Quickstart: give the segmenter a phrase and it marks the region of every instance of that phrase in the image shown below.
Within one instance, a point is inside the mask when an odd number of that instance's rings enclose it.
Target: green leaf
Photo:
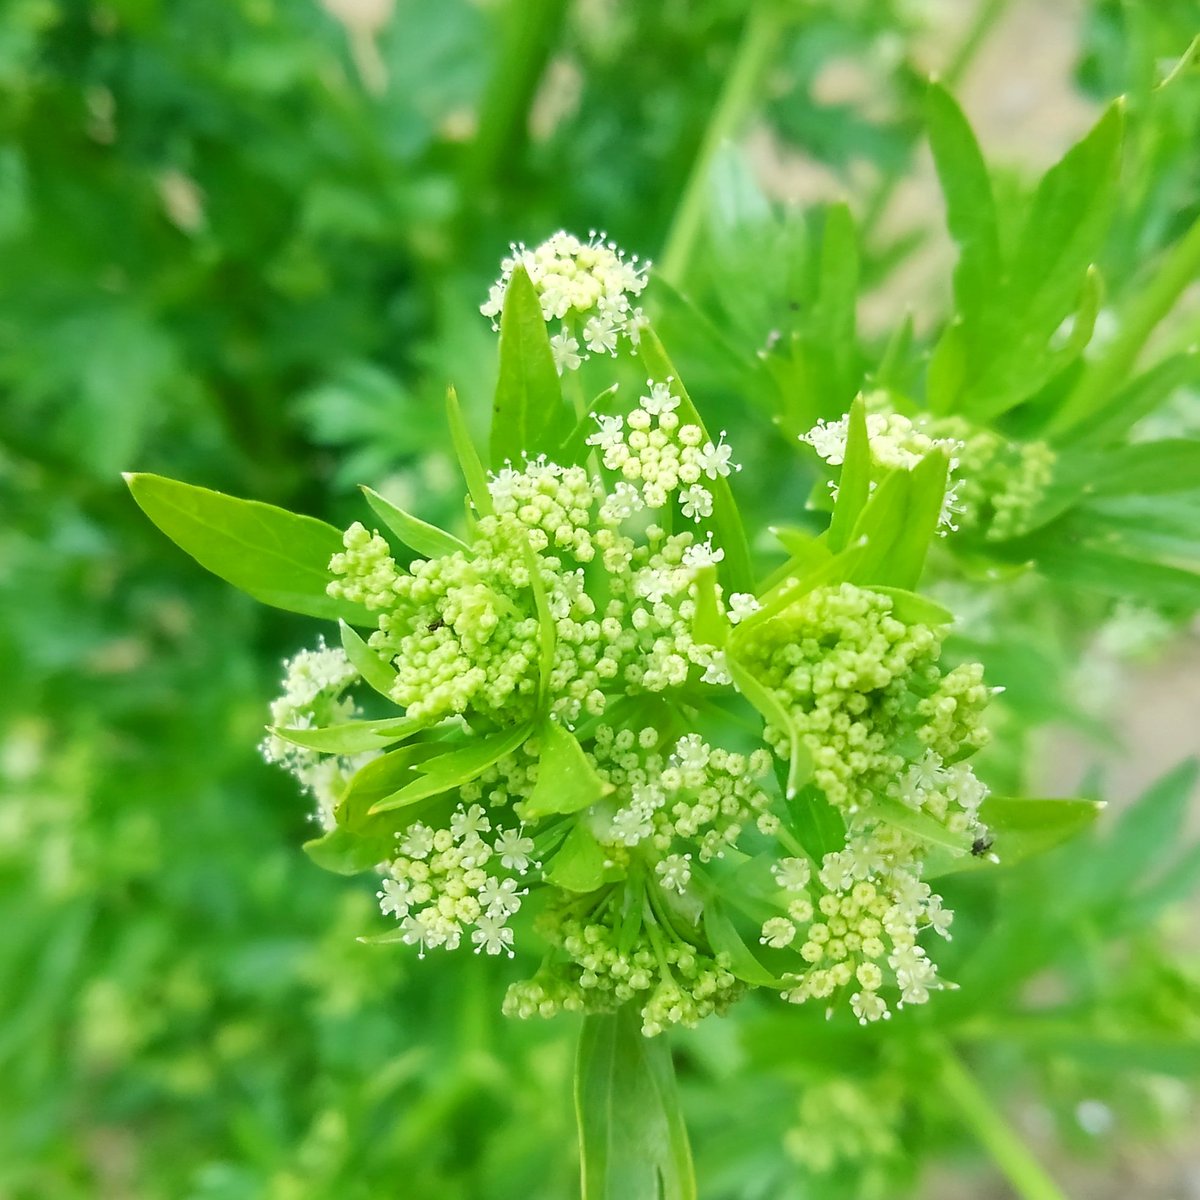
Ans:
[[[537,734],[540,746],[537,779],[533,792],[517,806],[522,820],[533,820],[554,814],[570,814],[584,809],[612,792],[614,787],[603,780],[585,754],[573,733],[551,719],[547,719],[538,727]]]
[[[988,828],[992,841],[988,853],[998,858],[1002,866],[1011,866],[1045,851],[1078,834],[1093,822],[1104,806],[1102,802],[1080,799],[1032,799],[989,796],[980,807],[980,819]],[[931,878],[959,871],[975,869],[992,865],[988,856],[951,856],[944,853],[934,853],[927,857],[925,875]]]
[[[827,533],[828,548],[835,554],[845,549],[849,543],[853,529],[869,498],[871,484],[872,464],[864,401],[859,397],[853,401],[848,414],[848,431],[844,461],[839,478],[838,491],[830,524]]]
[[[348,659],[368,685],[382,696],[390,699],[396,676],[394,669],[379,656],[356,631],[343,621],[340,624],[341,642]]]
[[[589,450],[586,440],[597,431],[596,415],[611,415],[618,409],[619,384],[615,384],[598,394],[561,444],[550,457],[555,462],[567,466],[582,464],[588,456]]]
[[[326,588],[332,577],[328,568],[330,559],[343,549],[341,532],[322,521],[255,501],[248,501],[152,474],[126,474],[124,478],[136,502],[153,523],[204,568],[265,604],[301,614],[362,625],[374,625],[374,621],[361,606],[327,596]]]
[[[471,499],[478,514],[482,516],[492,515],[494,510],[487,484],[487,476],[467,426],[454,388],[448,388],[446,402],[447,414],[452,440]]]
[[[844,819],[823,794],[814,787],[808,787],[788,802],[787,807],[791,819],[789,826],[816,867],[820,868],[825,855],[843,849],[846,843],[846,828]]]
[[[993,301],[1000,272],[1000,254],[997,213],[990,179],[981,151],[968,122],[955,100],[941,85],[934,83],[929,87],[926,99],[926,120],[931,149],[946,205],[948,228],[959,249],[959,260],[955,273],[955,297],[960,313],[973,316],[985,311]]]
[[[347,722],[322,728],[293,729],[275,726],[271,731],[282,739],[295,745],[321,753],[344,755],[353,755],[372,750],[382,749],[388,745],[407,739],[424,727],[422,722],[403,717],[391,719]]]
[[[581,1200],[696,1200],[697,1191],[684,1118],[679,1103],[669,1046],[664,1037],[646,1038],[641,1032],[637,1005],[625,1004],[613,1014],[586,1014],[582,1026],[576,1065],[575,1096],[581,1151]]]
[[[570,423],[538,295],[524,268],[518,265],[513,271],[506,290],[500,325],[499,374],[493,407],[490,458],[494,471],[508,462],[518,465],[526,454],[531,460],[541,454],[552,455],[569,433]]]
[[[785,985],[762,964],[747,945],[717,899],[711,897],[705,901],[703,918],[706,937],[714,954],[724,954],[728,956],[730,971],[739,979],[751,985],[777,989]]]
[[[949,470],[948,458],[942,450],[934,448],[908,473],[909,483],[900,531],[887,546],[883,563],[877,568],[870,582],[911,590],[918,585],[929,548],[936,534],[943,506]],[[877,490],[876,496],[884,490],[882,484]]]
[[[1158,780],[1119,817],[1111,833],[1090,856],[1090,871],[1095,877],[1095,885],[1100,893],[1116,901],[1123,901],[1129,892],[1161,863],[1169,859],[1181,844],[1188,809],[1200,775],[1200,764],[1194,759],[1186,761]]]
[[[961,320],[956,318],[946,326],[931,355],[927,372],[926,387],[927,403],[931,412],[937,415],[944,415],[955,411],[959,407],[960,398],[967,380],[968,347],[966,335]]]
[[[620,873],[608,865],[608,856],[589,829],[580,821],[575,823],[562,845],[548,864],[544,874],[546,881],[569,892],[580,894],[590,893],[619,877]]]
[[[704,482],[713,497],[713,514],[711,520],[715,528],[718,544],[724,551],[722,570],[731,591],[753,591],[754,574],[749,546],[738,508],[726,477]],[[681,401],[677,412],[680,422],[699,425],[707,439],[712,440],[697,410],[660,341],[652,329],[643,328],[639,344],[639,356],[649,378],[657,382],[672,380],[671,391]]]
[[[342,826],[337,826],[320,837],[303,843],[303,850],[318,867],[337,874],[352,875],[369,870],[384,860],[394,856],[394,832],[386,829],[363,837]]]
[[[1116,448],[1094,459],[1086,490],[1097,496],[1132,494],[1150,495],[1200,489],[1200,440],[1171,439],[1153,442],[1136,443]]]
[[[871,591],[890,597],[893,601],[891,613],[896,619],[908,625],[919,625],[936,626],[953,624],[955,618],[952,612],[927,597],[902,589],[877,585],[871,587]]]
[[[1102,395],[1088,412],[1081,414],[1082,419],[1068,419],[1063,424],[1056,441],[1093,447],[1118,440],[1138,421],[1159,407],[1169,395],[1181,386],[1200,378],[1200,352],[1193,348],[1162,360],[1104,399]]]
[[[473,558],[472,549],[459,539],[435,526],[407,513],[367,486],[360,485],[369,505],[390,530],[409,548],[427,558],[436,558],[459,551]]]
[[[404,807],[461,786],[475,778],[493,764],[519,748],[532,732],[532,725],[527,723],[480,738],[473,738],[466,744],[433,757],[427,757],[415,764],[420,777],[375,802],[369,810],[372,815]]]
[[[353,831],[359,831],[372,826],[371,806],[377,801],[394,793],[409,782],[421,778],[416,766],[427,758],[445,753],[444,743],[437,741],[422,741],[402,746],[368,762],[351,777],[336,811],[337,823]]]
[[[973,839],[970,835],[953,833],[928,813],[914,810],[899,802],[886,798],[877,798],[870,804],[862,807],[861,816],[866,819],[877,819],[918,837],[932,846],[940,847],[953,853],[964,854],[972,848]]]

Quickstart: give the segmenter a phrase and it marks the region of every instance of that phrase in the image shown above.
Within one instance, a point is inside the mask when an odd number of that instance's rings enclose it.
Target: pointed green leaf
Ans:
[[[768,724],[777,729],[789,739],[789,764],[786,782],[786,793],[790,798],[810,778],[813,770],[813,760],[799,733],[791,716],[770,690],[756,679],[748,669],[738,660],[733,652],[727,652],[726,662],[736,688],[760,714]]]
[[[424,727],[422,722],[403,717],[391,719],[347,722],[322,728],[295,729],[274,727],[271,732],[289,743],[321,753],[341,755],[354,755],[372,750],[378,750],[412,736]]]
[[[936,626],[953,624],[955,618],[952,612],[925,596],[897,588],[876,585],[871,587],[871,591],[890,597],[892,601],[892,615],[898,620],[910,625]]]
[[[975,318],[993,303],[1000,271],[1000,254],[997,213],[990,179],[981,151],[967,120],[956,102],[944,88],[934,82],[929,88],[926,100],[926,118],[931,149],[946,205],[948,230],[959,248],[959,261],[955,273],[955,297],[960,313]]]
[[[849,544],[854,527],[870,495],[872,464],[864,401],[858,396],[851,405],[848,416],[848,432],[844,460],[839,477],[837,497],[827,535],[829,549],[836,554]]]
[[[533,459],[542,453],[552,455],[572,428],[550,344],[549,335],[537,294],[523,266],[515,267],[506,290],[500,325],[499,374],[493,407],[490,456],[492,468],[497,470],[507,462],[519,465],[524,454]]]
[[[436,558],[460,551],[470,557],[474,555],[469,546],[456,537],[404,511],[367,486],[359,485],[369,504],[376,514],[403,544],[425,558]]]
[[[371,807],[376,801],[392,794],[409,782],[421,778],[416,768],[424,759],[445,753],[445,745],[438,741],[421,741],[407,744],[387,752],[365,764],[350,778],[336,811],[337,824],[356,832],[375,827],[376,823],[370,813]]]
[[[613,786],[602,779],[582,749],[574,734],[553,720],[547,718],[537,730],[540,747],[536,784],[531,795],[517,806],[522,820],[532,821],[548,815],[573,813],[588,807],[613,791]]]
[[[372,815],[408,806],[428,798],[459,787],[473,779],[502,758],[516,751],[531,734],[531,724],[522,724],[513,728],[470,741],[434,757],[427,757],[414,765],[420,777],[375,802],[369,810]]]
[[[772,974],[755,956],[723,909],[718,900],[711,898],[705,901],[703,919],[706,938],[714,954],[727,956],[730,970],[734,976],[751,985],[776,989],[786,985]]]
[[[136,502],[155,525],[206,569],[263,603],[289,611],[332,620],[342,619],[358,625],[374,625],[374,621],[361,606],[327,596],[326,588],[332,577],[328,568],[331,557],[343,549],[341,532],[324,522],[256,501],[244,500],[152,474],[126,474],[125,479]]]
[[[819,869],[826,855],[843,849],[846,843],[846,827],[844,818],[820,791],[810,785],[788,801],[787,808],[790,818],[789,826],[812,861],[815,867]]]
[[[471,499],[478,514],[482,516],[491,515],[494,510],[487,484],[487,476],[467,426],[454,388],[448,388],[446,400],[447,414],[452,440]]]
[[[591,893],[620,875],[609,864],[608,856],[589,829],[580,821],[575,824],[560,848],[549,862],[544,873],[546,881],[569,892],[583,894]]]
[[[340,625],[341,642],[348,659],[368,685],[382,696],[390,699],[397,674],[390,665],[384,662],[359,634],[343,621]]]

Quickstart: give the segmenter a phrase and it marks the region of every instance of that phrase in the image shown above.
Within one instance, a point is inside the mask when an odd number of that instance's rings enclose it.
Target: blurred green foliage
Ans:
[[[254,755],[281,656],[313,638],[312,623],[264,611],[194,569],[139,517],[116,473],[143,467],[336,518],[364,481],[439,518],[451,502],[439,396],[452,378],[478,420],[492,371],[493,337],[475,312],[508,239],[596,225],[651,255],[665,241],[742,34],[746,6],[729,0],[643,5],[399,1],[375,32],[336,20],[348,3],[11,0],[0,11],[0,646],[6,673],[0,717],[0,1191],[13,1198],[174,1195],[202,1200],[377,1195],[556,1198],[573,1194],[570,1028],[502,1021],[500,966],[412,958],[354,942],[373,912],[370,890],[322,875],[299,852],[306,821],[293,789]],[[958,1152],[967,1140],[929,1077],[928,1038],[951,1038],[973,1055],[992,1094],[1037,1085],[1069,1142],[1099,1148],[1075,1116],[1079,1101],[1101,1098],[1126,1129],[1155,1123],[1154,1080],[1194,1076],[1196,978],[1164,951],[1153,914],[1194,885],[1195,859],[1160,860],[1154,849],[1177,838],[1184,778],[1136,808],[1141,823],[1011,872],[1002,887],[959,880],[962,997],[889,1037],[766,1007],[681,1041],[681,1068],[701,1166],[714,1198],[895,1194],[923,1158]],[[917,242],[880,242],[871,213],[912,158],[924,100],[909,36],[921,30],[920,5],[810,2],[790,10],[760,113],[776,137],[843,175],[868,164],[879,188],[862,203],[861,278],[874,287]],[[821,340],[763,223],[770,209],[718,164],[707,232],[687,280],[689,322],[728,322],[728,337],[671,346],[694,391],[705,387],[764,484],[746,503],[764,514],[800,508],[815,479],[745,400],[779,387],[746,386],[745,366],[778,330]],[[1194,5],[1096,2],[1089,11],[1079,81],[1096,98],[1128,93],[1128,179],[1102,262],[1116,305],[1143,265],[1197,215],[1196,87],[1155,90],[1161,60],[1178,56],[1196,30]],[[1078,613],[1016,586],[988,617],[990,654],[1015,696],[996,759],[1011,775],[1022,767],[1028,729],[1071,709],[1056,688],[1080,653]],[[820,67],[842,55],[877,69],[886,110],[819,100]],[[1015,1009],[1001,1027],[969,1006],[992,987],[1010,996],[1051,965],[1065,990],[1049,1011]],[[853,338],[836,342],[834,416],[885,347]],[[823,1158],[811,1126],[834,1112],[863,1134]],[[1074,879],[1052,924],[1030,902]],[[1196,386],[1195,364],[1160,382],[1163,401]],[[1183,351],[1196,337],[1194,313],[1163,349]],[[1112,611],[1102,598],[1081,603],[1091,630]],[[809,217],[815,237],[830,229],[832,209]],[[751,258],[757,269],[743,281],[725,274]],[[1140,837],[1136,865],[1121,849]]]

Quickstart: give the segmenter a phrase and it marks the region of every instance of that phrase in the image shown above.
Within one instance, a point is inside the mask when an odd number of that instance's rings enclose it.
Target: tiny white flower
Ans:
[[[564,330],[550,338],[550,343],[557,372],[561,375],[568,371],[573,371],[579,368],[582,362],[579,352],[579,341]]]
[[[624,421],[622,415],[593,414],[599,426],[598,432],[591,434],[586,440],[586,444],[598,447],[606,453],[623,444],[623,427]]]
[[[701,449],[697,460],[698,464],[711,481],[729,475],[733,469],[741,468],[731,464],[732,447],[724,443],[724,431],[722,431],[717,446],[709,442]]]
[[[839,465],[843,463],[848,435],[848,415],[835,422],[827,422],[823,419],[819,419],[816,425],[805,434],[801,435],[799,440],[810,445],[822,459],[832,465]]]
[[[450,830],[456,841],[462,841],[470,835],[490,832],[491,824],[482,806],[475,804],[466,811],[460,806],[450,818]]]
[[[376,894],[380,902],[381,912],[385,915],[394,914],[398,920],[402,920],[409,915],[409,894],[412,886],[405,880],[384,879],[381,890]]]
[[[725,558],[723,549],[712,547],[711,536],[703,543],[692,545],[685,550],[683,556],[683,564],[688,567],[697,569],[717,564]]]
[[[618,330],[610,314],[602,314],[589,318],[585,324],[583,331],[585,344],[591,353],[616,355]]]
[[[501,832],[495,839],[494,850],[500,857],[501,865],[505,868],[523,874],[528,870],[534,848],[534,841],[523,834],[522,830],[510,829]]]
[[[684,855],[672,854],[664,858],[656,865],[655,870],[659,877],[663,887],[672,889],[682,895],[689,884],[691,876],[690,854]]]
[[[731,623],[736,624],[760,609],[761,605],[755,596],[749,593],[732,593],[729,598],[729,608],[728,615]]]
[[[783,917],[773,917],[764,922],[761,932],[760,943],[778,949],[784,948],[792,942],[796,934],[796,928],[791,921]]]
[[[673,749],[673,757],[684,770],[702,770],[708,765],[711,755],[711,749],[698,734],[689,734],[680,738]]]
[[[513,931],[501,922],[485,915],[478,918],[475,930],[470,937],[475,946],[475,952],[485,951],[490,955],[497,955],[506,951],[511,959],[515,953],[511,948],[513,940]]]
[[[778,885],[788,891],[803,891],[808,885],[811,878],[811,866],[807,859],[796,857],[786,857],[779,860],[772,868],[772,873]]]
[[[698,483],[690,486],[681,493],[681,506],[683,515],[697,522],[712,515],[713,508],[713,499],[711,493]]]
[[[399,843],[400,852],[407,857],[415,859],[423,859],[427,857],[433,848],[434,838],[434,831],[422,823],[418,822],[409,827],[401,837]]]
[[[516,913],[521,908],[521,897],[527,894],[525,890],[518,891],[517,882],[512,879],[499,880],[490,876],[478,893],[479,902],[486,907],[487,916],[495,920],[502,920]]]
[[[640,397],[639,403],[643,410],[652,416],[661,416],[666,413],[674,411],[680,404],[679,398],[672,393],[670,385],[673,378],[669,378],[664,382],[655,382],[647,379],[649,394]]]

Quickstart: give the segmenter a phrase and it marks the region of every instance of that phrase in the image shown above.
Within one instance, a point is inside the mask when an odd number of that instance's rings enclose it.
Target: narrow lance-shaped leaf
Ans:
[[[853,528],[869,497],[871,480],[871,455],[864,403],[861,397],[856,397],[849,410],[847,439],[844,460],[839,478],[837,496],[831,521],[827,533],[827,539],[830,550],[838,554],[849,542]]]
[[[531,735],[531,724],[523,724],[470,742],[435,757],[428,757],[415,765],[419,776],[398,790],[376,801],[369,810],[372,815],[407,806],[467,783],[503,757],[514,752]]]
[[[389,719],[354,721],[318,728],[297,728],[275,727],[271,730],[276,736],[294,745],[321,753],[340,755],[354,755],[373,750],[381,750],[392,744],[408,739],[424,727],[422,722],[405,717]]]
[[[519,465],[523,454],[532,459],[543,453],[551,455],[570,432],[570,416],[563,399],[560,379],[554,362],[548,332],[537,293],[524,268],[518,265],[513,271],[506,290],[500,324],[499,373],[493,408],[490,457],[493,469],[499,469],[507,460]]]
[[[348,659],[366,683],[379,694],[390,699],[396,676],[394,669],[379,656],[356,631],[343,621],[340,625],[341,642]]]
[[[376,514],[404,545],[426,558],[434,558],[460,551],[470,556],[474,553],[458,538],[404,511],[364,484],[361,489],[370,506]]]
[[[1000,257],[997,216],[991,182],[981,151],[968,122],[955,100],[941,85],[934,83],[929,88],[926,100],[926,117],[929,141],[946,206],[948,230],[959,248],[959,262],[955,272],[955,296],[959,311],[970,320],[980,319],[995,295],[1000,274]]]
[[[628,1003],[612,1014],[589,1014],[584,1018],[576,1067],[575,1093],[580,1139],[582,1200],[695,1200],[697,1192],[685,1122],[678,1099],[670,1048],[663,1037],[643,1037],[636,1006]]]
[[[451,388],[447,390],[446,407],[452,440],[469,493],[477,512],[482,516],[491,515],[494,510],[487,484],[487,476],[465,421],[455,390]]]
[[[124,477],[136,502],[156,526],[206,569],[265,604],[310,616],[365,625],[375,624],[362,606],[328,596],[325,589],[332,578],[328,569],[331,558],[343,549],[341,532],[325,522],[260,502],[245,500],[152,474],[128,474]]]

